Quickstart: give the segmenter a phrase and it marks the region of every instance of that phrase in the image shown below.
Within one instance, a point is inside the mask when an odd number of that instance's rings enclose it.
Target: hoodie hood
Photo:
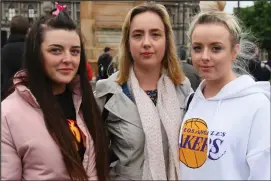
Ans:
[[[217,95],[211,98],[205,100],[216,101],[230,99],[234,98],[247,96],[253,94],[264,94],[270,101],[270,91],[271,85],[270,87],[270,82],[266,81],[259,82],[255,82],[251,76],[247,75],[242,75],[229,83],[223,87]],[[205,98],[203,95],[202,90],[204,88],[205,84],[205,79],[200,85],[195,94],[195,96],[196,96],[202,99],[206,99]]]

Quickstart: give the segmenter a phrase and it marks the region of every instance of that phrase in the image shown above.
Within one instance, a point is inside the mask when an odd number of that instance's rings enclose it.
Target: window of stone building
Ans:
[[[79,23],[80,23],[80,11],[76,11],[76,15],[77,17],[76,18],[76,22]]]
[[[172,9],[171,7],[165,6],[169,15],[171,23],[174,24],[175,23],[174,18],[175,20],[175,14]]]
[[[75,13],[76,11],[75,15],[76,13],[75,17],[75,21],[78,23],[80,23],[80,2],[76,2],[75,5]]]
[[[8,19],[10,22],[15,15],[16,15],[16,11],[14,6],[11,4],[8,8]]]
[[[28,8],[28,18],[32,18],[32,19],[36,17],[35,11],[32,5],[29,5]]]

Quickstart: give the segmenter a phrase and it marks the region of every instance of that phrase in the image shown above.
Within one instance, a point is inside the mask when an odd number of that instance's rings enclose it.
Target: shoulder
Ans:
[[[177,90],[177,93],[185,97],[187,97],[192,91],[193,93],[192,87],[191,89],[191,84],[188,78],[186,76],[184,80],[180,85],[178,85],[176,86]]]
[[[95,91],[94,93],[97,98],[103,97],[105,95],[109,93],[113,93],[113,94],[120,91],[121,90],[121,86],[116,82],[116,80],[118,76],[119,72],[117,72],[113,74],[109,77],[110,78],[104,79],[97,81]]]
[[[24,46],[25,48],[24,42],[11,42],[13,43],[9,43],[5,45],[2,49],[2,53],[5,54],[7,54],[7,56],[11,56],[8,54],[12,53],[14,53],[18,54],[18,53],[22,54],[24,51]],[[15,51],[17,52],[14,52]]]
[[[1,115],[2,119],[4,117],[9,120],[13,120],[15,118],[19,118],[21,114],[25,114],[30,105],[23,100],[17,91],[14,91],[13,93],[8,96],[5,100],[1,102]]]
[[[5,114],[5,112],[10,110],[16,108],[18,104],[19,101],[20,103],[20,99],[21,99],[17,92],[18,91],[14,91],[13,93],[9,95],[6,99],[1,102],[2,115],[4,112]]]
[[[117,78],[119,73],[117,72],[113,74],[109,77],[110,78],[104,79],[97,81],[96,86],[94,93],[95,98],[98,105],[100,109],[101,111],[103,107],[105,102],[106,96],[108,94],[114,94],[122,92],[122,88],[116,81]]]
[[[8,96],[5,100],[1,102],[1,122],[2,130],[5,135],[7,129],[8,131],[9,129],[9,125],[16,125],[16,117],[20,117],[21,116],[17,113],[21,111],[19,105],[22,105],[20,99],[15,90],[15,92],[14,92]],[[22,109],[25,107],[21,106],[21,110]],[[15,124],[12,123],[15,122]]]
[[[176,86],[176,90],[180,105],[183,108],[185,108],[186,104],[186,101],[188,97],[193,91],[193,88],[192,90],[191,85],[189,80],[186,76],[184,80],[182,83],[182,84]]]
[[[248,102],[252,102],[250,103],[256,107],[254,108],[260,111],[263,110],[267,110],[264,108],[268,108],[270,111],[270,98],[267,97],[264,93],[260,92],[259,93],[248,96],[247,95],[247,99],[251,100]]]

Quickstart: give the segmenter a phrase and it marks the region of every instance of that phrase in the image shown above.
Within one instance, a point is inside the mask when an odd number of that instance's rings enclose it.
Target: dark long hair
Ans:
[[[82,100],[81,109],[87,127],[94,143],[95,155],[98,180],[106,180],[108,176],[107,145],[100,113],[93,94],[92,89],[87,76],[86,67],[86,57],[81,34],[77,29],[74,23],[67,13],[64,11],[55,16],[47,15],[39,18],[32,26],[27,39],[23,66],[27,73],[27,77],[24,78],[24,83],[30,90],[35,97],[41,108],[48,131],[60,148],[62,153],[64,162],[68,172],[72,180],[84,180],[88,179],[87,173],[84,169],[76,149],[74,142],[74,137],[69,129],[67,121],[63,115],[59,105],[58,105],[52,92],[52,82],[45,72],[43,64],[43,56],[41,50],[41,46],[44,36],[44,32],[48,29],[60,29],[70,31],[76,31],[80,37],[81,43],[81,49],[80,62],[77,74],[80,76],[80,80]]]

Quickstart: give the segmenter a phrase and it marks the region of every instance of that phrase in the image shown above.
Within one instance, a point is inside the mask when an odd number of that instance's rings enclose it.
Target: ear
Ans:
[[[235,61],[239,53],[240,49],[240,44],[236,44],[233,49],[232,54],[232,60]]]

